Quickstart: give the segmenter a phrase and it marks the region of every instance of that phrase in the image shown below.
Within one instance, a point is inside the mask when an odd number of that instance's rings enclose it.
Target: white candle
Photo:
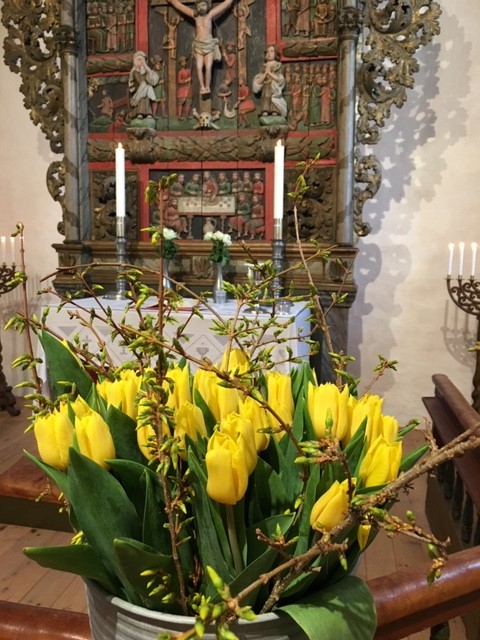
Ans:
[[[471,270],[471,275],[472,279],[475,275],[476,267],[477,243],[472,241],[471,246],[472,255]]]
[[[125,209],[125,150],[120,142],[115,151],[115,165],[116,187],[116,206],[117,228],[117,235],[124,235],[124,219],[126,214]]]
[[[285,148],[281,140],[278,140],[274,151],[274,216],[274,239],[282,239],[283,206],[284,196],[284,168]]]
[[[454,242],[453,244],[452,242],[448,244],[449,256],[448,261],[448,265],[447,276],[451,276],[452,275],[453,267],[454,247]]]
[[[16,260],[15,249],[16,242],[16,238],[12,236],[10,238],[11,257],[11,261],[12,265],[15,264]]]
[[[6,263],[6,238],[5,236],[1,236],[0,240],[1,246],[1,262],[2,264]]]
[[[465,244],[464,242],[460,242],[459,245],[459,267],[458,276],[462,278],[463,272],[464,254]]]

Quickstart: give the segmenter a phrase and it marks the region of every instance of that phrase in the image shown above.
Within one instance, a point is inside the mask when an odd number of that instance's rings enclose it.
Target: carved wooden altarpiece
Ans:
[[[356,291],[351,270],[356,251],[355,237],[370,232],[362,220],[363,205],[379,188],[382,173],[374,154],[362,155],[361,146],[376,143],[392,105],[402,106],[418,65],[413,54],[438,32],[439,5],[431,0],[214,0],[213,4],[184,0],[3,0],[2,20],[9,33],[4,43],[6,64],[21,75],[26,107],[63,159],[51,165],[47,181],[52,197],[61,204],[63,215],[58,227],[66,240],[56,246],[61,267],[115,259],[115,149],[119,142],[126,148],[127,256],[130,263],[155,267],[157,257],[143,229],[155,221],[159,210],[146,204],[143,194],[148,181],[176,172],[178,179],[164,199],[165,222],[178,232],[180,250],[171,268],[171,276],[203,291],[211,287],[210,244],[202,240],[205,231],[220,229],[233,235],[232,258],[224,277],[239,282],[246,274],[245,257],[240,241],[246,239],[259,261],[272,256],[274,146],[279,138],[286,145],[284,234],[287,265],[297,261],[292,207],[288,195],[300,170],[297,163],[318,156],[318,162],[306,177],[310,189],[298,207],[300,234],[307,254],[312,251],[311,238],[332,249],[331,259],[313,266],[313,277],[327,300],[348,271],[342,290],[349,294],[332,319],[338,348],[346,347],[346,317]],[[113,285],[116,273],[107,267],[97,273],[97,280]],[[295,286],[301,290],[308,285],[301,271],[295,275]],[[72,285],[67,272],[55,284],[65,289]],[[206,71],[212,61],[211,81]]]

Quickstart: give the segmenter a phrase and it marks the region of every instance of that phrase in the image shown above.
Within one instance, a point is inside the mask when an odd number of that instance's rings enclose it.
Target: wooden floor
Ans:
[[[0,525],[0,599],[15,602],[82,612],[86,611],[84,589],[82,580],[65,573],[42,569],[23,555],[21,550],[26,546],[51,545],[67,544],[72,536],[68,533],[10,525]],[[374,542],[365,553],[357,572],[360,577],[369,579],[426,562],[428,558],[424,548],[419,542],[398,538],[393,542],[383,534],[379,534]],[[33,435],[23,433],[28,423],[27,411],[23,410],[20,416],[12,417],[5,412],[0,412],[0,473],[2,473],[21,457],[23,448],[35,453]],[[425,483],[420,483],[409,496],[405,496],[395,507],[395,512],[402,516],[408,508],[415,513],[418,523],[427,527],[423,509],[425,498]],[[451,621],[451,640],[466,640],[465,629],[460,619]],[[409,640],[428,640],[429,632],[426,631],[409,636]]]

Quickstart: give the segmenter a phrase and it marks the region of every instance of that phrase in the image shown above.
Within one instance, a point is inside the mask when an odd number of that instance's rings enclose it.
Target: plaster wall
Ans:
[[[369,150],[378,156],[383,166],[383,183],[374,201],[366,204],[365,217],[372,225],[372,234],[358,242],[359,254],[354,268],[359,291],[350,315],[349,330],[349,352],[357,358],[352,370],[367,383],[379,355],[399,361],[397,373],[387,373],[376,387],[376,391],[385,395],[385,410],[396,415],[403,421],[425,415],[420,396],[432,393],[431,374],[438,372],[447,373],[466,395],[470,395],[475,356],[466,350],[475,341],[476,321],[458,310],[449,300],[445,283],[448,241],[480,241],[480,227],[476,208],[480,192],[480,161],[477,150],[480,133],[480,75],[476,70],[480,52],[480,4],[475,0],[463,0],[461,12],[455,13],[451,3],[442,2],[441,35],[417,55],[421,66],[405,106],[400,110],[394,109],[380,144]],[[30,279],[28,294],[32,300],[40,278],[54,270],[57,264],[56,254],[51,245],[62,240],[57,230],[61,208],[51,199],[46,186],[46,172],[51,161],[56,159],[39,128],[33,125],[23,105],[23,97],[19,91],[20,79],[1,61],[0,68],[0,190],[1,196],[0,235],[9,235],[18,219],[25,223],[27,262]],[[22,339],[11,331],[2,334],[4,366],[9,383],[20,382],[21,374],[8,368],[12,358],[23,351]],[[17,290],[0,298],[0,313],[2,324],[21,303]],[[0,26],[1,41],[7,32]]]
[[[456,4],[442,2],[441,33],[433,43],[419,52],[418,57],[421,66],[405,106],[400,110],[394,108],[391,120],[382,135],[382,142],[371,149],[381,161],[383,169],[382,186],[375,199],[366,205],[365,218],[372,226],[371,234],[358,242],[359,254],[355,264],[355,277],[359,291],[349,318],[349,352],[358,359],[353,370],[367,383],[380,354],[390,360],[399,360],[398,372],[388,372],[375,388],[385,397],[384,409],[404,421],[426,415],[420,397],[432,394],[431,374],[446,373],[469,398],[476,355],[466,350],[475,343],[477,320],[459,310],[449,298],[446,286],[447,242],[466,241],[466,264],[470,265],[470,242],[480,240],[479,202],[480,190],[480,158],[478,152],[480,133],[480,75],[477,68],[480,55],[480,4],[475,0],[465,0],[459,10]],[[477,260],[477,278],[480,278],[480,260]],[[459,273],[455,259],[454,275]]]

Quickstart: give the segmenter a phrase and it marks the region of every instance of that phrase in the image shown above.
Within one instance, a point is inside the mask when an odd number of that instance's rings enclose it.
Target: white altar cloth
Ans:
[[[76,333],[81,343],[85,343],[90,351],[94,352],[99,350],[97,339],[91,329],[76,318],[71,317],[72,312],[78,313],[88,323],[90,316],[89,310],[94,309],[101,317],[105,315],[104,309],[110,308],[114,321],[138,326],[139,317],[134,308],[128,307],[129,301],[87,298],[61,306],[57,303],[49,304],[50,309],[46,325],[62,338],[72,341]],[[212,330],[216,319],[215,312],[224,320],[232,318],[237,311],[237,303],[233,300],[221,305],[210,303],[212,311],[201,308],[202,318],[191,314],[192,300],[184,299],[182,308],[171,314],[180,324],[190,319],[184,332],[189,341],[184,343],[185,350],[195,358],[200,360],[205,358],[214,363],[220,362],[228,341],[227,336],[219,335]],[[293,303],[288,313],[277,316],[277,321],[284,326],[279,335],[285,342],[275,345],[272,356],[276,363],[276,370],[286,373],[292,369],[291,357],[307,359],[310,346],[304,341],[309,338],[310,324],[308,320],[311,311],[302,303]],[[98,319],[94,319],[93,327],[101,339],[105,341],[108,351],[116,365],[131,359],[132,355],[120,339],[111,340],[112,328]],[[251,320],[258,318],[260,324],[272,316],[269,312],[260,310],[251,312],[242,309],[240,316]],[[156,309],[147,300],[142,309],[142,314],[156,314]],[[165,338],[172,338],[176,329],[176,324],[171,325],[167,324],[164,331]],[[273,331],[278,331],[278,326],[266,332],[264,342],[272,339]],[[290,357],[287,348],[292,351]],[[197,367],[191,365],[192,371]],[[157,300],[152,298],[152,304]]]

